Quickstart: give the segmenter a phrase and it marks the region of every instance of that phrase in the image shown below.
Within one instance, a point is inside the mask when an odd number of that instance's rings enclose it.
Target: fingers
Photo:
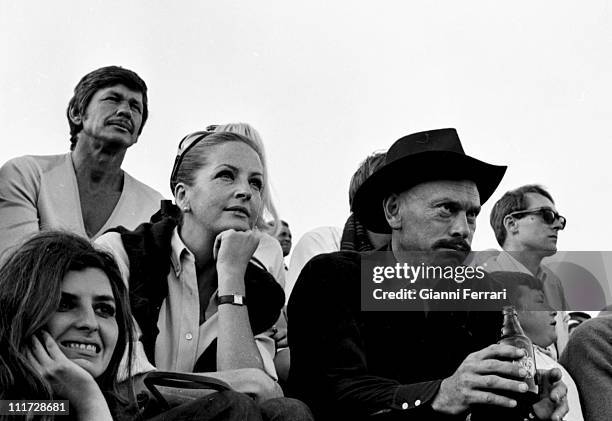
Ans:
[[[557,382],[551,391],[550,395],[550,399],[554,402],[558,404],[559,403],[566,397],[567,393],[567,388],[565,384],[561,382]]]
[[[261,233],[252,230],[242,231],[237,231],[233,229],[229,229],[217,235],[213,249],[213,257],[218,261],[222,259],[221,256],[225,259],[229,259],[234,264],[236,258],[242,259],[251,257],[258,245],[261,237]]]
[[[528,378],[529,374],[527,370],[519,365],[509,361],[503,361],[491,359],[483,360],[465,360],[463,366],[463,371],[486,378],[490,378],[492,376],[509,381],[508,385],[514,385],[508,390],[517,390],[518,385],[523,383],[522,380]]]
[[[525,393],[528,389],[528,385],[524,382],[511,379],[494,375],[487,375],[485,376],[476,376],[477,380],[473,382],[476,389],[484,389],[503,390],[521,393]]]
[[[562,421],[564,416],[569,412],[569,406],[567,400],[564,395],[564,397],[560,398],[561,400],[550,418],[554,421]]]
[[[561,371],[556,368],[551,370],[538,370],[541,380],[541,391],[540,395],[542,399],[537,403],[533,407],[536,414],[539,418],[546,419],[551,419],[555,421],[562,420],[567,413],[569,409],[567,401],[567,388],[561,379],[562,375]]]
[[[48,366],[52,361],[51,357],[36,335],[32,336],[32,345],[31,350],[34,357],[38,362],[42,366]]]
[[[45,374],[43,368],[35,357],[30,349],[25,349],[25,354],[26,358],[33,367],[41,376]]]
[[[232,230],[225,230],[227,231],[223,231],[217,235],[214,242],[213,251],[213,260],[217,260],[218,255],[221,245],[223,237],[230,231],[234,231]]]
[[[526,355],[523,349],[515,347],[510,345],[502,344],[494,344],[485,348],[470,355],[478,359],[506,359],[511,360],[518,359]]]
[[[516,400],[490,392],[486,391],[474,390],[470,395],[467,400],[469,405],[476,405],[483,404],[492,405],[510,408],[514,408],[517,404]]]
[[[557,382],[562,379],[562,371],[557,368],[553,368],[553,369],[545,371],[545,375],[547,375],[550,382],[553,383]]]
[[[512,408],[517,406],[517,401],[507,396],[511,392],[524,392],[525,386],[520,386],[520,382],[502,378],[494,375],[482,376],[469,371],[466,367],[460,367],[460,369],[452,376],[442,381],[439,392],[432,404],[434,410],[449,414],[456,415],[465,411],[474,405],[485,404],[503,407]]]
[[[544,399],[533,405],[533,410],[538,419],[549,419],[555,421],[561,421],[565,415],[569,412],[569,407],[566,396],[562,397],[558,398],[558,402],[552,402],[551,399]]]
[[[42,331],[42,338],[45,347],[51,359],[65,358],[64,353],[60,349],[56,342],[52,337],[47,331]]]

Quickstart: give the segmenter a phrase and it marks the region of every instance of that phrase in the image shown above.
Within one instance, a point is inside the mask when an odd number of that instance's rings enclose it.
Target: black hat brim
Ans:
[[[423,182],[439,180],[471,180],[475,182],[480,196],[480,201],[483,205],[492,195],[503,178],[507,167],[489,164],[464,154],[447,151],[428,151],[401,158],[382,167],[368,178],[360,187],[356,193],[353,202],[352,210],[368,230],[380,233],[390,233],[391,231],[386,219],[383,208],[383,201],[390,193],[399,193]]]

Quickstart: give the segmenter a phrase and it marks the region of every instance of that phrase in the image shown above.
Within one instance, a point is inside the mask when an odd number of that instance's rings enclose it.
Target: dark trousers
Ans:
[[[312,414],[307,406],[299,400],[288,398],[275,398],[266,401],[258,406],[253,399],[242,393],[231,391],[224,391],[211,394],[207,396],[173,408],[147,420],[150,421],[169,421],[173,420],[184,421],[190,420],[211,421],[314,421]]]
[[[204,421],[237,421],[241,420],[250,421],[261,421],[262,419],[258,406],[251,398],[244,394],[232,391],[224,391],[211,394],[206,396],[170,409],[152,418],[147,421],[170,421],[174,420],[179,421],[195,420]]]

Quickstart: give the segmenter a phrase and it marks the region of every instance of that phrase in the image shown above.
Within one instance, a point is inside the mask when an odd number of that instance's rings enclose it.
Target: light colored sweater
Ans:
[[[69,152],[68,154],[44,156],[25,156],[9,160],[0,169],[0,261],[4,254],[30,236],[41,230],[50,229],[62,229],[88,238],[84,225],[76,175]],[[124,172],[124,181],[121,196],[111,215],[101,229],[90,238],[93,240],[110,228],[120,225],[132,230],[141,223],[149,220],[150,216],[158,210],[163,197],[160,193]]]

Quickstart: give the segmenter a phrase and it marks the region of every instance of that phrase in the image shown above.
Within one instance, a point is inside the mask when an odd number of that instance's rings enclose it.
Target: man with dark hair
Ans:
[[[566,219],[557,213],[552,197],[543,187],[536,185],[526,185],[507,192],[494,204],[490,217],[490,222],[498,242],[504,251],[496,256],[492,257],[483,264],[483,268],[489,272],[502,271],[516,271],[533,275],[542,281],[546,297],[550,305],[557,311],[557,334],[556,349],[551,348],[552,357],[556,357],[563,350],[568,338],[568,317],[566,312],[569,308],[560,279],[549,269],[541,263],[543,259],[556,253],[558,232],[565,228]]]
[[[73,96],[70,100],[66,112],[70,130],[70,139],[71,145],[70,150],[74,150],[78,139],[78,134],[83,128],[82,116],[86,115],[87,108],[94,95],[101,89],[118,85],[122,85],[126,88],[134,93],[141,93],[140,101],[133,101],[131,107],[141,115],[140,119],[141,121],[140,126],[137,130],[136,136],[140,135],[148,117],[148,106],[147,87],[144,81],[133,71],[116,66],[108,66],[93,71],[84,76],[75,87]]]
[[[127,149],[137,142],[148,116],[147,85],[137,74],[127,69],[115,66],[108,66],[93,71],[82,78],[75,88],[66,110],[70,131],[70,153],[50,156],[25,156],[9,160],[0,169],[0,259],[4,251],[19,243],[26,237],[42,229],[64,229],[92,239],[96,238],[109,228],[119,225],[132,229],[149,218],[160,207],[161,194],[127,174],[121,168]]]
[[[490,223],[493,229],[499,245],[503,247],[507,237],[507,231],[504,220],[506,216],[512,213],[529,209],[529,199],[532,199],[538,195],[554,204],[552,197],[549,192],[539,185],[525,185],[507,192],[494,205],[490,217]]]
[[[290,298],[288,312],[291,327],[290,346],[292,350],[289,383],[290,391],[309,405],[318,419],[443,420],[464,420],[479,405],[487,404],[512,409],[518,404],[507,395],[524,393],[528,387],[522,380],[535,374],[510,361],[525,357],[524,351],[511,346],[495,344],[501,321],[501,312],[487,313],[464,311],[434,311],[436,303],[425,298],[413,311],[363,311],[362,306],[362,288],[372,287],[372,276],[362,273],[362,264],[380,255],[381,251],[360,254],[351,250],[315,256],[303,269]],[[353,211],[368,230],[392,234],[384,256],[392,269],[395,265],[421,266],[415,259],[421,256],[430,264],[459,268],[467,257],[481,205],[489,198],[503,177],[506,167],[490,165],[465,154],[455,129],[440,129],[405,136],[393,144],[387,153],[384,164],[360,186],[353,201]],[[566,391],[557,369],[540,373],[543,380],[538,401],[531,409],[538,418],[560,420],[568,410],[564,399]],[[483,289],[495,286],[487,278],[469,285],[479,284]],[[388,284],[397,285],[393,279]]]
[[[283,220],[280,220],[281,226],[279,231],[276,237],[280,244],[283,252],[283,257],[288,256],[291,250],[292,244],[292,235],[289,226],[287,222]]]

